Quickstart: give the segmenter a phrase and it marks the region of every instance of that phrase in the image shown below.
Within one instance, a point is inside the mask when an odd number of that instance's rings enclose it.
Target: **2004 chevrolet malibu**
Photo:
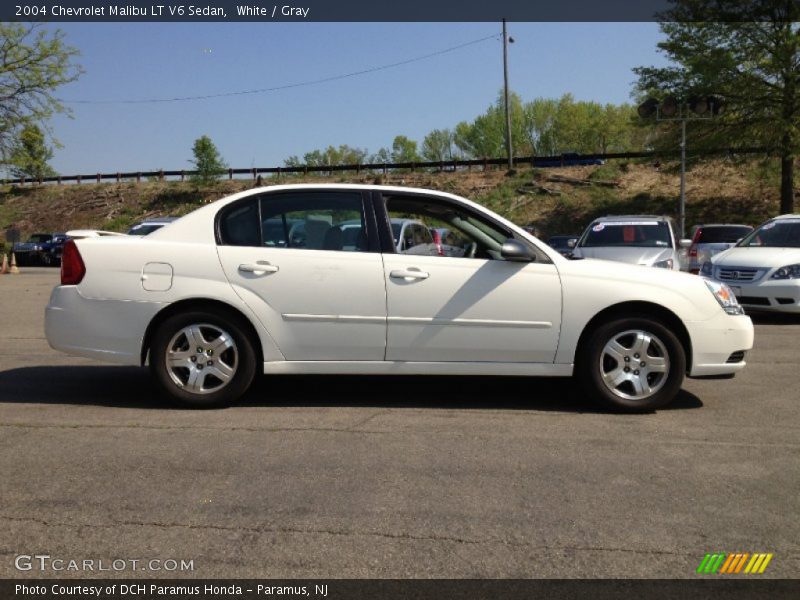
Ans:
[[[157,385],[171,398],[192,406],[225,405],[244,395],[258,370],[266,374],[415,374],[577,376],[593,397],[619,410],[640,411],[664,406],[676,396],[685,377],[730,377],[745,367],[744,354],[753,344],[753,325],[725,284],[677,272],[598,260],[569,260],[503,218],[466,199],[445,193],[400,187],[341,185],[283,185],[242,192],[209,204],[145,237],[120,237],[72,240],[64,250],[60,285],[54,289],[46,312],[46,335],[53,349],[124,364],[148,364]],[[443,256],[437,245],[411,227],[403,244],[395,243],[391,223],[400,219],[451,230],[461,251]]]

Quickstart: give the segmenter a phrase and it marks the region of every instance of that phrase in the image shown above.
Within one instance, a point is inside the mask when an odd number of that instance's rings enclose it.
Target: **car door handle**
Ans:
[[[258,261],[255,263],[240,264],[238,268],[239,271],[256,275],[263,275],[267,273],[274,273],[279,271],[279,267],[270,263],[267,261]]]
[[[412,268],[410,269],[406,269],[394,270],[390,272],[390,277],[397,279],[425,279],[429,278],[429,273],[416,269]]]

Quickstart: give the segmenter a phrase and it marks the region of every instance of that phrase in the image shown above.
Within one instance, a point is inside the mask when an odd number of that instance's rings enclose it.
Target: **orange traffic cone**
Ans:
[[[7,274],[9,271],[8,258],[6,254],[4,253],[3,255],[2,264],[0,267],[0,274]]]
[[[9,269],[10,274],[19,274],[20,270],[17,265],[15,255],[12,251],[11,256],[11,262],[10,271]]]

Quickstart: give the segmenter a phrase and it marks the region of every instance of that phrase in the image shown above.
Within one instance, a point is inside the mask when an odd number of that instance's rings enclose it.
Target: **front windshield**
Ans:
[[[800,248],[800,218],[786,219],[770,221],[764,224],[742,240],[738,245],[742,247],[783,247]]]
[[[595,223],[587,229],[578,245],[584,247],[672,247],[669,224],[665,221],[647,220],[633,220],[629,221],[602,222]]]

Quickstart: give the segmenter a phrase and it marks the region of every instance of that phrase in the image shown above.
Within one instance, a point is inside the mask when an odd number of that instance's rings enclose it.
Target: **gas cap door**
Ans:
[[[172,285],[173,269],[170,264],[161,262],[149,262],[143,268],[141,278],[143,289],[147,291],[166,291],[170,289]]]

